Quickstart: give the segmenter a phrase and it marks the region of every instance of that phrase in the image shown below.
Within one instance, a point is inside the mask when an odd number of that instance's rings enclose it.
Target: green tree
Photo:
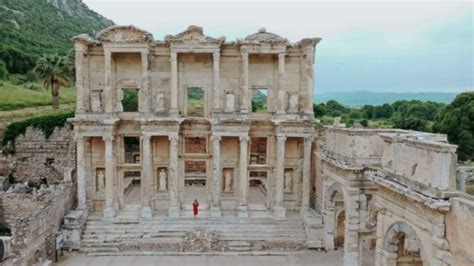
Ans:
[[[374,110],[374,118],[380,119],[381,118],[389,118],[391,117],[393,113],[393,109],[391,105],[386,103],[387,104],[380,105],[375,107]]]
[[[52,97],[52,105],[53,109],[59,109],[59,92],[61,86],[67,86],[71,77],[70,68],[69,62],[66,57],[63,57],[56,54],[51,55],[45,55],[40,58],[35,66],[34,71],[39,79],[43,81],[43,88],[51,91]]]
[[[372,119],[374,115],[374,106],[372,105],[364,105],[362,108],[363,117],[366,119]]]
[[[436,132],[447,134],[449,141],[458,145],[457,153],[460,160],[474,160],[474,91],[459,94],[453,101],[453,102],[444,108],[437,117],[433,126],[433,130]]]
[[[326,108],[327,114],[328,114],[334,117],[339,116],[340,116],[348,111],[346,107],[345,107],[335,100],[328,100],[326,104]]]
[[[3,80],[7,79],[8,75],[8,70],[4,61],[0,60],[0,80]]]
[[[324,103],[317,104],[313,103],[313,108],[314,116],[317,117],[321,117],[325,115],[326,113],[326,108]]]

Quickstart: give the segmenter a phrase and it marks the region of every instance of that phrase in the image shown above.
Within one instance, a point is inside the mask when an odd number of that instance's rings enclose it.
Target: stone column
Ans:
[[[219,88],[220,76],[219,78],[220,72],[220,51],[216,51],[214,52],[213,53],[213,111],[216,112],[220,111],[220,92]]]
[[[306,82],[306,104],[304,109],[304,113],[313,115],[313,97],[314,85],[314,81],[313,77],[314,73],[313,65],[314,61],[314,49],[315,48],[311,47],[307,49],[305,55],[305,66],[306,74],[305,72]]]
[[[170,114],[173,115],[177,115],[179,114],[178,107],[178,61],[177,63],[178,56],[177,52],[172,51],[171,54],[171,94],[170,92],[171,99]]]
[[[241,113],[248,113],[249,111],[249,78],[248,74],[249,62],[249,56],[248,52],[244,51],[243,50],[241,54],[242,66],[242,70],[240,79],[241,95],[241,101],[240,103]]]
[[[347,201],[344,202],[346,206],[345,210],[344,237],[344,256],[343,260],[345,265],[360,265],[359,246],[360,245],[359,228],[360,221],[359,216],[360,213],[359,208],[360,196],[359,198],[360,191],[357,189],[348,189],[348,194]]]
[[[83,70],[85,58],[84,54],[86,53],[87,47],[83,44],[79,43],[75,43],[75,62],[76,84],[76,113],[83,113],[86,111],[84,95],[84,72]]]
[[[152,158],[151,135],[144,135],[140,138],[142,138],[142,145],[143,149],[142,156],[143,156],[142,161],[142,172],[141,181],[142,197],[142,201],[141,218],[151,218],[153,215],[151,207],[151,203],[152,191],[151,192],[153,173],[152,167],[153,165]]]
[[[285,148],[286,136],[277,136],[277,150],[276,173],[276,189],[275,196],[274,217],[277,218],[284,218],[286,215],[286,210],[283,205],[284,193],[284,174],[285,152]]]
[[[141,101],[139,105],[140,110],[139,111],[141,112],[148,113],[150,112],[150,108],[151,94],[149,86],[149,52],[147,51],[143,51],[141,52],[142,74],[142,86],[141,91],[142,89],[140,100]]]
[[[179,185],[178,152],[178,145],[179,137],[176,133],[176,135],[169,135],[170,147],[170,166],[168,179],[169,193],[170,198],[169,215],[171,217],[179,217],[180,213],[180,206],[178,192],[179,194]]]
[[[104,52],[104,70],[105,74],[104,89],[105,102],[104,104],[106,113],[110,113],[114,112],[114,92],[112,88],[112,55],[110,51],[106,50]]]
[[[81,136],[77,136],[79,137],[76,137],[76,144],[77,150],[76,148],[77,156],[76,158],[77,162],[77,184],[78,204],[78,209],[87,209],[86,202],[86,189],[85,156],[85,141],[84,137]]]
[[[220,196],[222,188],[221,183],[222,176],[222,172],[220,160],[221,160],[220,155],[220,146],[221,136],[212,135],[211,139],[213,146],[213,167],[212,190],[212,196],[211,213],[211,217],[216,218],[221,216],[220,203]]]
[[[285,112],[285,60],[285,53],[279,53],[278,56],[278,105],[276,109],[278,114],[284,114]]]
[[[114,179],[116,171],[115,167],[116,167],[115,163],[114,148],[114,136],[104,136],[103,139],[105,142],[105,200],[104,218],[111,218],[115,217],[116,213],[115,207],[114,184]]]
[[[248,202],[247,202],[249,186],[248,171],[248,146],[249,136],[240,136],[240,156],[239,163],[240,183],[239,204],[239,208],[238,217],[249,217],[248,208]]]
[[[310,192],[311,186],[310,188],[311,166],[311,154],[313,138],[312,136],[309,136],[304,138],[304,142],[303,165],[303,169],[302,192],[302,206],[301,210],[304,211],[304,210],[309,208],[310,206]]]

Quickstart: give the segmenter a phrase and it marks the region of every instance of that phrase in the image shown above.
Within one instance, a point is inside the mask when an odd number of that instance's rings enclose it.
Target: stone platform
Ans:
[[[203,217],[195,219],[191,217],[182,217],[174,219],[159,215],[150,219],[135,219],[129,214],[119,215],[113,220],[102,219],[101,214],[93,214],[89,216],[82,238],[80,252],[91,255],[158,254],[164,255],[169,254],[227,254],[231,253],[242,254],[278,254],[303,250],[307,248],[307,237],[303,221],[298,213],[290,213],[287,218],[275,220],[263,214],[256,215],[252,218],[240,219],[230,214],[218,219]]]

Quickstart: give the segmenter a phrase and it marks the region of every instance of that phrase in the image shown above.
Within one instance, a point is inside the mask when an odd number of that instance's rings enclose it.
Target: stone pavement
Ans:
[[[249,266],[254,265],[263,266],[304,265],[310,265],[333,266],[342,265],[343,252],[341,250],[337,251],[326,252],[320,251],[309,251],[302,253],[277,256],[234,256],[230,255],[226,256],[139,256],[90,256],[74,253],[65,254],[66,256],[56,265],[63,266],[104,266],[109,265],[113,266],[130,265],[138,266],[157,265],[173,265],[180,266],[193,265],[219,266],[224,265],[228,266],[237,265],[242,265]]]

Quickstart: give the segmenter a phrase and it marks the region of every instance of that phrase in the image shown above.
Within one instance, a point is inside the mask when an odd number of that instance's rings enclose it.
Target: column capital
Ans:
[[[314,136],[308,136],[304,137],[304,140],[305,144],[310,143],[312,143],[314,140]]]
[[[281,143],[279,142],[284,142],[288,139],[286,138],[288,137],[279,135],[277,136],[276,137],[278,142]]]
[[[217,141],[215,140],[220,141],[221,141],[222,137],[221,135],[211,135],[211,140],[213,141]]]
[[[278,52],[278,56],[279,60],[284,60],[286,56],[286,52],[280,52],[279,54]]]
[[[85,137],[82,135],[76,133],[74,136],[74,141],[79,142],[83,142],[85,141]]]
[[[242,142],[247,141],[248,142],[250,138],[248,137],[250,136],[239,136],[239,140]]]
[[[107,135],[103,135],[102,138],[104,141],[113,141],[115,137],[113,134],[109,134]]]
[[[168,139],[171,141],[178,141],[179,139],[179,135],[175,134],[177,135],[172,134],[174,135],[168,135]]]
[[[150,141],[150,140],[152,136],[153,135],[146,134],[144,134],[139,137],[143,140],[141,141]]]
[[[175,51],[171,51],[170,58],[172,62],[175,61],[177,61],[177,57],[178,53]]]

